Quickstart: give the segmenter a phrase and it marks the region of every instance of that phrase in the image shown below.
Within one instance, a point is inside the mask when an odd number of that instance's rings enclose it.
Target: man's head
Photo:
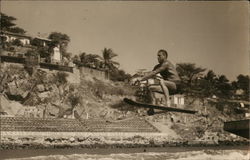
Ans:
[[[159,50],[157,54],[158,60],[159,63],[163,63],[168,57],[168,54],[166,50],[160,49],[162,50]]]

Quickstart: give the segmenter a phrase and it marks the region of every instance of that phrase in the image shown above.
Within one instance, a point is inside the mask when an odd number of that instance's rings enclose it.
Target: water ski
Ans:
[[[149,108],[148,113],[148,115],[152,115],[155,114],[154,109],[162,110],[163,111],[178,112],[192,114],[194,114],[198,112],[196,111],[183,109],[171,107],[162,106],[149,104],[138,102],[132,100],[127,98],[124,98],[123,101],[131,105],[140,107],[145,108]]]

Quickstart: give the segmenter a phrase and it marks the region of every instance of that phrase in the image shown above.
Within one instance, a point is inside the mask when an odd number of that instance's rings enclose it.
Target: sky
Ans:
[[[218,75],[225,75],[231,80],[235,80],[237,75],[242,74],[249,75],[249,22],[248,1],[229,2],[227,1],[221,2],[209,1],[197,2],[144,1],[1,1],[1,12],[17,18],[16,24],[27,31],[27,34],[35,36],[39,33],[44,36],[48,36],[50,33],[55,31],[67,34],[71,40],[68,47],[68,51],[74,55],[83,52],[101,55],[104,47],[113,49],[113,51],[119,55],[114,59],[121,64],[120,68],[131,74],[135,73],[139,69],[152,70],[153,66],[157,64],[157,58],[156,54],[159,49],[164,49],[168,51],[169,55],[168,59],[174,63],[195,63],[197,66],[213,70]]]

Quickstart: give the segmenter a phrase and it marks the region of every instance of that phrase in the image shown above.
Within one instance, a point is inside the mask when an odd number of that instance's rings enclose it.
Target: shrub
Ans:
[[[15,39],[12,43],[14,45],[19,46],[23,46],[23,44],[19,39]]]
[[[67,83],[67,79],[66,79],[68,76],[68,74],[64,72],[57,72],[56,77],[55,76],[56,81],[60,84],[63,84]]]
[[[69,98],[69,101],[72,107],[74,107],[79,104],[80,104],[81,100],[79,96],[75,95],[71,95],[67,98]]]

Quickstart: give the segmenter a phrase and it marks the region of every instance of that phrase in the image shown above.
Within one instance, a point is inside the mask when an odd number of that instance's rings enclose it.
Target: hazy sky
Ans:
[[[238,74],[249,74],[249,22],[248,1],[234,2],[174,2],[160,1],[152,2],[148,1],[144,2],[140,1],[92,1],[34,1],[1,1],[1,11],[6,14],[17,18],[16,24],[23,28],[31,35],[35,35],[39,32],[45,36],[54,31],[65,33],[70,36],[71,39],[68,50],[74,54],[79,54],[81,52],[100,54],[104,47],[112,48],[119,56],[114,59],[121,63],[121,68],[130,73],[134,73],[138,69],[146,68],[150,71],[157,62],[156,54],[159,49],[165,49],[169,52],[169,60],[175,63],[188,62],[194,63],[205,68],[214,70],[216,74],[225,74],[229,79],[234,80]]]

